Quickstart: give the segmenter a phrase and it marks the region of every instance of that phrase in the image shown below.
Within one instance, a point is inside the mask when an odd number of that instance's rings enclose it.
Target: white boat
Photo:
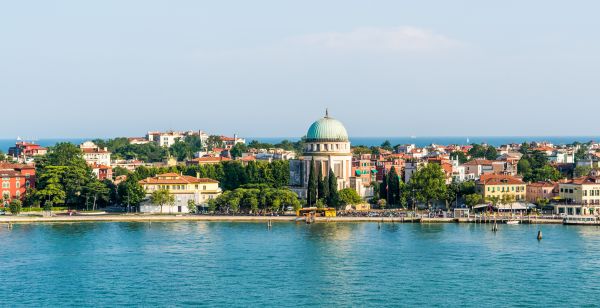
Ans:
[[[520,221],[518,220],[509,220],[505,223],[508,224],[513,225],[517,224],[520,224]]]
[[[568,225],[600,225],[600,222],[596,216],[582,215],[567,215],[563,220],[563,224]]]

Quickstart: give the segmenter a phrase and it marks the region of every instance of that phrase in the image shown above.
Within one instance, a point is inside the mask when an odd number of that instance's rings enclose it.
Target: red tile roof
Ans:
[[[526,184],[520,178],[512,176],[507,175],[487,174],[483,174],[477,182],[478,184],[487,185],[511,185]]]
[[[164,174],[160,174],[153,177],[144,179],[138,182],[142,185],[147,184],[185,184],[206,183],[219,183],[218,181],[208,178],[198,178],[191,176],[184,175],[180,175],[176,173],[166,173]]]

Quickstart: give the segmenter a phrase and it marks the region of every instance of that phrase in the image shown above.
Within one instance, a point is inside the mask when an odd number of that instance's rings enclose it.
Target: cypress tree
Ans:
[[[400,189],[400,187],[399,178],[394,166],[393,168],[393,165],[388,174],[388,180],[387,178],[388,186],[388,198],[387,200],[388,204],[393,205],[397,205],[399,201]]]
[[[329,191],[328,206],[336,208],[339,204],[339,199],[337,183],[337,178],[331,169],[330,168],[328,179],[329,187]]]
[[[381,199],[385,199],[387,202],[387,195],[388,187],[387,178],[387,174],[384,174],[383,177],[382,182],[379,189],[379,198]]]
[[[316,203],[317,193],[317,182],[315,174],[314,175],[315,170],[314,157],[311,161],[309,173],[308,189],[307,194],[307,204],[308,206],[312,206]]]
[[[325,195],[325,188],[326,184],[324,181],[322,171],[322,163],[319,163],[318,174],[317,179],[318,185],[318,199],[321,199],[326,198]]]

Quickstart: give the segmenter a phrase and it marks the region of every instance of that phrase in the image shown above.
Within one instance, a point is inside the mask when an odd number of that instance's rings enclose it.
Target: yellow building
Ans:
[[[526,198],[526,183],[519,178],[507,175],[485,174],[484,173],[476,183],[476,192],[482,195],[486,199],[496,196],[501,199],[506,195],[513,196],[513,201],[524,201]]]
[[[600,215],[600,178],[593,176],[583,176],[585,177],[576,178],[564,183],[559,183],[559,194],[560,198],[565,200],[565,204],[559,204],[555,207],[558,214],[577,215]]]
[[[163,205],[162,210],[163,213],[185,213],[189,212],[188,205],[189,200],[193,200],[196,205],[206,205],[210,199],[214,199],[221,194],[221,189],[218,181],[207,178],[202,178],[172,173],[165,173],[141,180],[139,183],[146,191],[148,197],[155,191],[161,189],[166,189],[175,196],[175,204],[171,205]],[[141,212],[157,213],[161,211],[161,207],[147,202],[140,207]]]

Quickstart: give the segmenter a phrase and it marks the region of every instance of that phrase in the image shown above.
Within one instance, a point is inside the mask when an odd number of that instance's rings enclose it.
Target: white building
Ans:
[[[294,161],[290,163],[290,173],[292,189],[302,198],[306,198],[311,164],[314,163],[316,174],[320,168],[321,172],[325,176],[331,169],[338,179],[338,189],[350,188],[350,182],[352,163],[352,156],[350,144],[347,132],[343,124],[339,121],[330,117],[326,111],[326,115],[312,124],[308,130],[303,155],[299,161]],[[361,186],[360,179],[357,179],[354,185],[356,187]]]
[[[165,189],[175,196],[175,200],[174,204],[162,206],[162,213],[189,213],[188,204],[189,200],[193,200],[195,205],[206,205],[210,199],[218,197],[221,193],[219,186],[219,182],[211,179],[182,175],[175,173],[166,173],[139,181],[139,183],[145,190],[148,197],[155,191],[161,189]],[[153,213],[161,213],[161,206],[147,201],[140,206],[140,212]]]
[[[181,140],[185,139],[185,134],[181,132],[170,131],[168,132],[148,132],[146,136],[148,140],[156,143],[164,147],[169,147]]]
[[[85,141],[87,142],[82,143],[79,147],[83,153],[83,157],[88,164],[93,165],[98,165],[111,166],[111,154],[106,147],[100,149],[97,145],[90,141]]]

